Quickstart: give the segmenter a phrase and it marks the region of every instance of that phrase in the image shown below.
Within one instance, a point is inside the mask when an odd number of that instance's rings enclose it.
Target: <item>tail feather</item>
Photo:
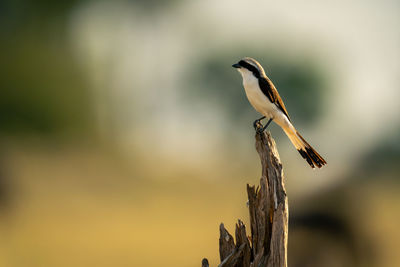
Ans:
[[[300,134],[296,131],[297,136],[300,138],[304,146],[304,147],[299,148],[298,150],[301,156],[307,161],[309,165],[310,165],[313,169],[316,165],[319,169],[328,163],[316,152]]]
[[[316,167],[320,168],[327,164],[327,163],[308,143],[297,131],[292,124],[288,121],[277,121],[277,122],[282,128],[292,143],[301,155],[313,169]]]

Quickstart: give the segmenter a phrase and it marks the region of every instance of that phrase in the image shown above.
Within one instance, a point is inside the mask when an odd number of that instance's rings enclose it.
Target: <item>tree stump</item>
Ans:
[[[288,208],[286,192],[284,187],[283,172],[276,145],[270,134],[271,133],[256,133],[256,149],[260,157],[262,168],[262,176],[260,180],[260,186],[251,186],[247,185],[248,203],[250,219],[251,236],[247,237],[245,225],[240,219],[236,225],[235,237],[236,244],[232,235],[226,230],[222,222],[220,228],[219,249],[221,262],[219,267],[257,267],[261,266],[274,267],[287,267],[287,249],[288,227]],[[202,266],[208,266],[208,259],[203,259]]]

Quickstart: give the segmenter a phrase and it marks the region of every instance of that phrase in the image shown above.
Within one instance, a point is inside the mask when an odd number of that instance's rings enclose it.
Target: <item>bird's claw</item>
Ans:
[[[261,120],[256,120],[253,122],[253,126],[255,130],[256,130],[261,127],[262,129],[263,126],[261,122]]]
[[[256,131],[258,127],[258,124],[260,124],[260,121],[259,120],[255,120],[253,123],[253,126]]]
[[[257,122],[256,120],[253,124],[254,128],[255,129],[257,133],[262,133],[264,129],[264,128],[262,124],[258,119]]]
[[[257,128],[256,127],[256,131],[258,134],[262,134],[264,132],[264,128],[261,124],[260,122],[260,126],[259,124]]]

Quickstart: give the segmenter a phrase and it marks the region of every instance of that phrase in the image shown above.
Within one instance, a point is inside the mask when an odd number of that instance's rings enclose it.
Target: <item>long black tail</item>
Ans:
[[[298,136],[301,140],[304,146],[304,148],[302,148],[298,149],[298,150],[301,155],[313,169],[316,167],[320,168],[327,164],[327,162],[316,152],[300,134],[296,131],[296,132]]]

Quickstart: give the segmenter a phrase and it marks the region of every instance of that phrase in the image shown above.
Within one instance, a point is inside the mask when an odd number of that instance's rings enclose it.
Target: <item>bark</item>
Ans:
[[[236,243],[222,223],[220,226],[220,232],[219,247],[221,264],[220,262],[219,267],[257,267],[261,266],[274,267],[287,267],[287,261],[288,218],[288,208],[286,192],[284,186],[283,172],[275,142],[269,133],[256,133],[256,149],[260,157],[262,169],[262,176],[260,180],[260,185],[256,187],[247,184],[248,204],[249,208],[251,237],[246,235],[246,228],[242,221],[238,220],[236,227],[235,235]]]

